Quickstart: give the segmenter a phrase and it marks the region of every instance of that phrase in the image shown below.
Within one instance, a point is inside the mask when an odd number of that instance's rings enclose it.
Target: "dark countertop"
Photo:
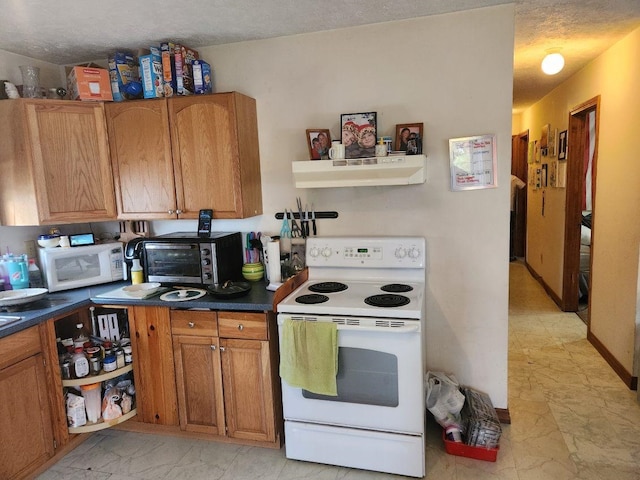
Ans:
[[[267,282],[258,282],[252,283],[252,288],[248,294],[242,297],[231,299],[219,299],[208,293],[199,299],[179,302],[171,302],[160,300],[159,294],[148,299],[96,297],[106,293],[114,291],[129,284],[129,282],[116,282],[101,285],[58,292],[50,293],[44,298],[32,303],[3,308],[0,312],[0,316],[18,316],[22,319],[4,324],[0,323],[0,338],[10,335],[55,317],[59,317],[85,306],[98,305],[123,305],[162,306],[183,309],[205,309],[233,311],[256,311],[261,312],[273,310],[273,302],[274,292],[266,290]]]

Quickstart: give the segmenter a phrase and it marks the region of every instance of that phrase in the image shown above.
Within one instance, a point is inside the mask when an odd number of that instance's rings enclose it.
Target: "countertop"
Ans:
[[[96,297],[126,286],[130,282],[116,282],[101,285],[58,292],[50,293],[44,298],[32,303],[3,308],[0,312],[0,316],[18,316],[22,318],[0,327],[0,338],[10,335],[53,318],[60,317],[79,308],[94,305],[121,305],[162,306],[183,309],[205,309],[235,311],[273,311],[273,304],[274,292],[266,290],[267,282],[254,282],[248,294],[242,297],[231,299],[219,299],[208,293],[199,299],[179,302],[171,302],[160,300],[160,293],[147,299]]]

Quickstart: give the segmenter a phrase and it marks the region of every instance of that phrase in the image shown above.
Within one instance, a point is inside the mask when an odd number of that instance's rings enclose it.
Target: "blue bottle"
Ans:
[[[9,258],[6,264],[9,276],[11,286],[13,290],[28,288],[29,286],[29,279],[27,262],[23,256]]]

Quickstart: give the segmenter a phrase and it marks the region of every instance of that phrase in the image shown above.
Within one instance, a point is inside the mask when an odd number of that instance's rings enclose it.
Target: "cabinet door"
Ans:
[[[221,373],[220,354],[218,338],[181,335],[175,335],[173,340],[180,424],[182,430],[219,435],[225,435],[224,403]]]
[[[38,100],[25,102],[26,119],[28,126],[28,136],[33,162],[33,173],[40,223],[48,223],[111,220],[116,219],[113,179],[110,161],[103,104],[99,102],[82,102]]]
[[[181,218],[196,218],[200,209],[213,208],[214,218],[244,218],[262,213],[262,200],[255,100],[234,92],[207,96],[196,96],[168,99],[178,208],[182,210]]]
[[[168,307],[153,307],[131,306],[128,310],[132,345],[134,352],[133,361],[136,390],[138,418],[145,423],[149,423],[178,426],[178,422],[176,388],[173,353]]]
[[[0,445],[0,478],[7,479],[20,478],[43,463],[53,455],[53,438],[49,405],[45,388],[46,382],[42,354],[38,354],[0,371],[0,432],[2,432],[2,441]]]
[[[105,104],[111,158],[114,177],[118,219],[129,219],[176,218],[176,199],[167,105],[166,100],[144,100]]]
[[[274,442],[275,438],[274,403],[272,389],[272,380],[269,359],[269,346],[267,341],[230,339],[220,338],[224,391],[224,397],[228,436],[240,439]]]

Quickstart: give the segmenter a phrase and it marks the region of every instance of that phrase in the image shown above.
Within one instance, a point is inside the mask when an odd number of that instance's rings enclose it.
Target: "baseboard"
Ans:
[[[594,347],[611,367],[629,389],[633,390],[637,390],[638,386],[638,377],[634,376],[623,367],[620,363],[602,343],[595,336],[588,328],[587,335],[587,339]]]
[[[532,276],[544,289],[545,291],[562,311],[562,301],[560,297],[558,297],[556,293],[549,287],[541,276],[535,272],[528,262],[525,261],[525,265]]]
[[[501,424],[511,424],[510,414],[508,408],[506,409],[500,409],[496,408],[495,410],[498,416],[498,418]]]

